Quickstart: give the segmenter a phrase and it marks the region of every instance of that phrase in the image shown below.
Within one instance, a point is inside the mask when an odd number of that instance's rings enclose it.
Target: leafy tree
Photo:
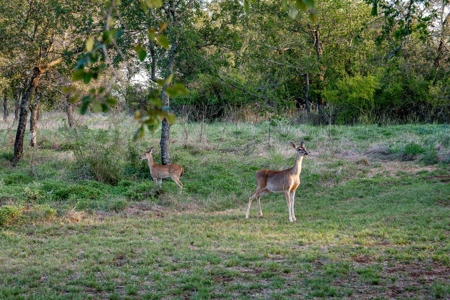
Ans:
[[[84,24],[93,24],[85,21],[93,16],[97,7],[82,1],[75,3],[71,1],[45,1],[41,0],[33,1],[16,0],[10,1],[1,0],[0,5],[5,12],[0,21],[0,34],[2,38],[0,49],[3,55],[11,61],[8,68],[14,70],[7,75],[11,78],[17,77],[17,74],[27,74],[27,81],[23,88],[20,105],[20,112],[17,132],[14,147],[14,156],[13,163],[19,162],[23,155],[23,143],[28,113],[28,106],[31,98],[40,84],[41,78],[48,72],[55,70],[57,66],[69,62],[72,54],[78,51],[74,45],[79,43],[80,33],[89,26]],[[100,0],[94,4],[103,4]]]

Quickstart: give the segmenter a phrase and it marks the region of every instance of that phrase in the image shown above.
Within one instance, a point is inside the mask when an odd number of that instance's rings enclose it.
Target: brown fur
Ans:
[[[284,193],[287,202],[289,213],[289,219],[291,222],[296,220],[294,210],[294,203],[295,193],[300,183],[300,176],[303,157],[309,155],[309,153],[304,146],[304,142],[302,141],[300,146],[296,147],[292,142],[291,145],[297,152],[295,163],[293,167],[282,171],[265,170],[259,170],[256,174],[257,189],[250,195],[246,216],[248,218],[253,198],[257,198],[259,207],[260,215],[263,215],[260,202],[261,196],[271,192]]]

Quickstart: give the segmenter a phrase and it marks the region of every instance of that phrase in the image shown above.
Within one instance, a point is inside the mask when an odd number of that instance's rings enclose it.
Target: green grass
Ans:
[[[32,150],[26,147],[24,160],[14,169],[10,163],[12,149],[10,133],[0,128],[0,258],[0,299],[283,299],[345,298],[402,299],[446,299],[450,297],[450,186],[446,180],[450,170],[448,128],[441,125],[366,126],[316,127],[285,122],[272,126],[268,137],[269,124],[207,124],[202,135],[199,124],[175,124],[172,128],[171,159],[185,168],[183,195],[179,195],[175,183],[164,179],[161,194],[156,193],[146,163],[139,160],[139,155],[151,146],[159,147],[159,131],[136,143],[130,141],[134,125],[128,118],[115,116],[112,123],[103,117],[81,118],[81,130],[74,131],[50,120],[59,119],[48,115],[38,137],[45,141],[40,148]],[[296,223],[289,223],[284,195],[271,193],[262,198],[264,217],[259,217],[255,201],[248,220],[244,218],[249,196],[255,187],[254,173],[261,168],[282,169],[292,166],[295,155],[289,145],[290,140],[298,144],[303,139],[312,156],[304,159],[300,185],[296,195]],[[188,128],[188,139],[183,128]]]

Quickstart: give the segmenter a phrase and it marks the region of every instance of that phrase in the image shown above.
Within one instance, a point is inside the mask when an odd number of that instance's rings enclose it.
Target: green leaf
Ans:
[[[167,78],[165,82],[166,85],[170,85],[172,82],[174,76],[173,72],[172,74],[170,74]]]
[[[83,77],[83,82],[86,84],[88,84],[93,76],[93,74],[91,73],[85,73]]]
[[[296,4],[297,8],[302,10],[306,10],[307,7],[303,0],[296,0]]]
[[[106,102],[107,104],[111,106],[115,106],[118,102],[119,101],[115,98],[111,97],[107,99]]]
[[[162,23],[160,23],[160,26],[158,32],[160,34],[168,27],[168,23],[166,22]]]
[[[144,61],[147,55],[147,52],[143,49],[138,52],[138,56],[140,61]]]
[[[97,62],[99,58],[99,55],[95,52],[90,52],[87,54],[87,58],[88,57],[90,62]]]
[[[149,8],[157,8],[161,7],[163,3],[162,4],[162,0],[146,0],[145,2]]]
[[[156,35],[156,40],[157,44],[166,49],[169,49],[170,45],[170,42],[166,36],[162,35],[158,35],[157,37]]]
[[[102,41],[107,44],[108,44],[112,43],[113,39],[113,35],[111,31],[104,31],[102,37]]]
[[[75,95],[71,97],[70,96],[69,101],[71,103],[75,103],[79,101],[79,96],[77,95]]]
[[[249,14],[249,9],[250,11],[249,6],[249,2],[248,0],[244,0],[244,10],[245,14],[249,15],[247,14]]]
[[[174,124],[176,120],[175,115],[173,114],[168,114],[165,116],[166,120],[170,123],[168,124]]]
[[[84,96],[81,100],[83,103],[87,103],[89,104],[93,99],[93,97],[89,95],[88,96]]]
[[[72,86],[65,86],[67,87],[63,87],[62,90],[63,93],[69,93],[75,90],[74,89]]]
[[[158,97],[151,97],[148,99],[150,104],[155,107],[157,108],[161,108],[162,106],[162,100]]]
[[[298,14],[298,10],[295,8],[290,8],[288,14],[290,18],[295,19]]]
[[[311,21],[314,23],[317,23],[318,19],[317,16],[317,12],[313,9],[311,9],[310,12],[309,16]]]
[[[303,0],[303,2],[304,2],[306,6],[310,7],[314,7],[314,0]]]
[[[85,73],[84,69],[79,69],[75,71],[72,75],[72,81],[78,81],[83,80]]]
[[[144,135],[144,128],[143,126],[139,126],[141,127],[137,129],[139,130],[136,130],[136,131],[133,138],[135,140],[142,138]]]
[[[102,110],[102,103],[98,101],[94,101],[93,103],[92,101],[92,111],[95,113],[101,112]]]
[[[86,42],[86,51],[91,52],[93,49],[94,43],[94,39],[93,37],[89,37]]]
[[[80,109],[80,114],[84,115],[87,111],[88,107],[90,103],[91,102],[83,101],[81,106]]]
[[[165,88],[165,90],[169,96],[173,97],[181,95],[182,96],[188,95],[189,93],[189,92],[183,84],[178,83],[171,86]]]
[[[103,103],[101,103],[102,112],[106,113],[107,111],[108,113],[109,107],[107,104]]]

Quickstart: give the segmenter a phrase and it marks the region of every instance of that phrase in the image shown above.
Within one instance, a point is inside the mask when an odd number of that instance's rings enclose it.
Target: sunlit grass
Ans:
[[[447,128],[442,125],[365,126],[315,127],[284,122],[278,124],[214,123],[210,124],[180,123],[172,126],[171,159],[185,168],[183,195],[178,195],[175,182],[164,180],[161,195],[155,194],[147,165],[138,157],[152,145],[159,150],[159,132],[148,133],[144,139],[134,143],[131,139],[135,125],[129,117],[118,114],[112,122],[105,116],[79,117],[80,127],[76,133],[65,126],[61,116],[45,115],[38,137],[42,142],[37,150],[26,146],[24,160],[15,169],[9,164],[13,146],[7,142],[0,147],[0,299],[194,299],[217,298],[299,299],[304,298],[446,298],[450,296],[449,186],[446,180],[450,170],[448,163],[450,145]],[[288,142],[299,143],[302,139],[312,154],[303,161],[302,182],[296,193],[296,223],[289,223],[286,203],[282,194],[269,194],[262,198],[263,217],[259,217],[255,202],[248,219],[244,219],[248,198],[255,187],[255,172],[261,168],[281,169],[291,167],[295,158]],[[89,161],[95,162],[96,158],[114,160],[114,169],[107,164],[97,167],[96,172],[115,172],[116,183],[96,182]],[[0,123],[0,140],[11,141],[11,133]],[[75,154],[75,150],[91,157],[85,161]]]

